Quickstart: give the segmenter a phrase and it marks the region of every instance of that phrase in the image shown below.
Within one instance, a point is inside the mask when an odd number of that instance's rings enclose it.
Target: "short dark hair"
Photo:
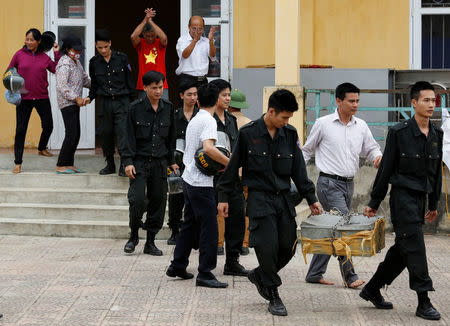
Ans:
[[[268,105],[268,109],[273,108],[277,114],[284,111],[294,112],[298,110],[298,104],[294,94],[286,89],[280,89],[273,92],[269,98]]]
[[[228,88],[231,92],[231,85],[228,81],[221,79],[216,79],[212,81],[211,80],[210,84],[214,85],[219,89],[219,93],[225,89]]]
[[[346,93],[356,93],[360,94],[360,90],[358,87],[351,83],[345,82],[347,83],[343,83],[337,86],[335,92],[335,98],[340,98],[338,99],[344,100],[346,95]]]
[[[144,26],[142,32],[143,33],[150,32],[154,31],[154,29],[152,25],[151,25],[147,22]]]
[[[159,84],[158,83],[161,81],[165,82],[165,78],[163,74],[157,71],[149,71],[145,73],[142,78],[143,84],[145,86],[147,86],[153,83]]]
[[[430,83],[426,81],[418,81],[411,87],[410,92],[410,97],[411,101],[413,99],[418,100],[420,96],[420,92],[423,90],[433,90],[431,91],[435,92],[435,90],[434,86]]]
[[[178,89],[179,93],[180,93],[184,94],[186,90],[187,90],[193,87],[198,88],[198,86],[197,82],[190,80],[186,79],[186,80],[181,82],[179,85]]]
[[[205,108],[209,108],[214,106],[217,102],[219,94],[219,89],[214,85],[210,83],[206,85],[204,84],[199,86],[198,89],[198,100],[200,107]]]
[[[111,41],[111,39],[109,31],[105,29],[97,29],[95,33],[95,42],[99,41],[103,41],[107,42]]]

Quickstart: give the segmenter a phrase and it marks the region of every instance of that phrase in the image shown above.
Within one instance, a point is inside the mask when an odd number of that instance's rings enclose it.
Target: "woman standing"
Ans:
[[[15,154],[15,166],[12,173],[20,173],[21,171],[25,139],[29,121],[33,108],[35,108],[41,119],[42,131],[38,147],[38,154],[44,156],[54,156],[47,149],[47,144],[53,129],[53,122],[50,102],[48,92],[47,70],[54,73],[58,61],[61,56],[58,45],[55,41],[53,46],[55,61],[51,60],[49,56],[45,53],[45,46],[42,40],[42,36],[39,30],[32,28],[26,32],[25,44],[22,49],[16,52],[7,68],[15,67],[20,75],[24,78],[26,92],[22,94],[22,100],[20,104],[16,106],[16,128],[14,148]]]
[[[73,35],[69,35],[63,39],[62,50],[63,54],[56,68],[56,79],[57,101],[63,117],[65,129],[65,136],[58,159],[56,167],[56,173],[61,174],[67,174],[80,173],[84,172],[74,166],[74,155],[80,139],[80,107],[90,103],[89,98],[82,98],[83,87],[89,88],[91,82],[88,76],[84,70],[79,60],[83,49],[84,48],[80,39]]]

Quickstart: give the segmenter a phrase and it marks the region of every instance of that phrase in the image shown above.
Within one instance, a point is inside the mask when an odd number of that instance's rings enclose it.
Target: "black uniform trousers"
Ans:
[[[137,229],[142,226],[142,217],[145,211],[147,211],[147,216],[144,224],[144,228],[151,233],[156,234],[162,228],[165,213],[167,197],[167,162],[165,158],[154,158],[148,159],[140,158],[136,158],[134,164],[136,171],[135,179],[130,179],[130,185],[128,193],[129,209],[129,225],[131,229]]]
[[[228,216],[225,220],[225,243],[226,259],[235,258],[239,257],[239,256],[243,241],[245,232],[245,201],[244,196],[242,191],[237,190],[231,194],[228,199],[229,208],[228,212]]]
[[[410,288],[417,292],[434,291],[431,278],[429,277],[427,265],[426,251],[422,227],[422,223],[405,223],[407,219],[415,220],[419,220],[424,217],[426,194],[399,187],[392,187],[390,194],[390,201],[391,217],[395,233],[395,242],[393,246],[389,248],[384,261],[380,263],[374,275],[368,284],[369,287],[380,288],[386,284],[390,285],[395,279],[406,267],[409,273],[409,280]]]
[[[211,279],[215,278],[211,271],[216,268],[217,260],[217,243],[218,239],[217,218],[217,211],[214,188],[212,187],[198,187],[192,186],[184,182],[183,190],[185,203],[184,214],[184,220],[181,227],[180,233],[177,238],[174,253],[174,258],[171,264],[175,269],[185,270],[189,263],[189,257],[192,249],[199,249],[199,254],[198,277],[204,279]]]
[[[16,108],[16,127],[14,148],[15,154],[15,164],[22,164],[24,146],[27,130],[33,108],[34,106],[41,120],[42,131],[38,147],[38,150],[41,151],[47,148],[47,145],[53,129],[53,122],[50,102],[48,98],[44,99],[30,100],[22,100],[20,104]]]
[[[122,155],[124,149],[127,145],[126,134],[126,129],[128,110],[130,103],[130,98],[127,94],[122,96],[117,96],[113,97],[103,96],[99,97],[100,100],[98,112],[99,124],[102,146],[102,150],[105,157],[114,156],[115,148],[114,136],[116,136],[119,155]]]
[[[255,271],[257,277],[265,287],[279,287],[282,283],[278,273],[290,261],[294,254],[297,235],[296,231],[297,227],[295,219],[287,203],[286,194],[271,194],[249,190],[247,201],[247,206],[253,209],[248,210],[249,218],[249,229],[250,233],[249,240],[249,246],[254,248],[259,264]]]
[[[72,105],[61,109],[62,114],[65,128],[65,135],[57,162],[57,166],[74,166],[74,158],[75,152],[79,143],[80,136],[81,132],[80,121],[80,108],[76,105]]]
[[[168,215],[169,213],[168,221],[168,225],[171,230],[177,232],[180,230],[181,221],[182,219],[182,215],[184,204],[184,195],[183,193],[180,193],[176,194],[169,194],[168,199]]]

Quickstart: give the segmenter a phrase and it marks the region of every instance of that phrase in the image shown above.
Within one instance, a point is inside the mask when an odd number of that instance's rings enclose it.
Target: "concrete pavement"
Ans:
[[[128,256],[123,253],[124,240],[12,236],[0,236],[0,311],[5,315],[0,321],[0,326],[25,325],[62,325],[66,326],[83,325],[143,325],[241,325],[245,326],[298,325],[444,325],[450,324],[450,236],[426,236],[429,269],[436,291],[430,294],[431,300],[442,316],[441,321],[431,322],[415,317],[416,295],[408,286],[408,276],[405,271],[382,295],[394,304],[394,310],[382,311],[374,309],[371,304],[359,298],[359,291],[344,289],[335,258],[330,261],[327,278],[335,282],[335,287],[304,283],[307,268],[299,251],[290,263],[281,273],[283,284],[280,288],[280,294],[288,310],[288,317],[274,317],[267,310],[267,304],[258,294],[255,287],[246,278],[222,276],[224,256],[219,256],[215,273],[218,279],[229,283],[228,289],[211,289],[195,287],[195,280],[184,281],[166,277],[165,271],[172,257],[173,247],[166,246],[165,241],[158,241],[157,245],[163,250],[165,256],[155,257],[142,254],[143,241],[139,244],[136,253]],[[367,281],[387,252],[385,248],[382,253],[370,258],[355,258],[355,267],[360,276]],[[241,263],[248,268],[256,267],[256,259],[253,249],[251,254],[241,258]],[[193,251],[188,271],[196,273],[198,261],[198,251]],[[387,247],[394,241],[392,235],[387,235]]]

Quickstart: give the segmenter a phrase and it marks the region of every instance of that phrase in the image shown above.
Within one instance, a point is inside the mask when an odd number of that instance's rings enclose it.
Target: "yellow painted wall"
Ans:
[[[386,68],[409,69],[409,0],[300,0],[301,7],[300,64],[313,64],[332,65],[337,68]],[[270,65],[275,63],[273,44],[274,40],[274,0],[234,0],[234,68],[244,68],[250,65]]]
[[[44,0],[15,0],[13,1],[1,1],[0,18],[0,37],[2,44],[0,48],[0,71],[2,76],[8,66],[13,55],[18,50],[24,45],[25,33],[28,29],[33,27],[38,28],[42,33],[44,24]],[[15,125],[15,106],[7,103],[4,97],[5,88],[1,84],[0,89],[0,147],[11,147],[14,145]],[[37,147],[41,131],[40,120],[35,110],[33,112],[28,129],[25,145],[27,147]]]

